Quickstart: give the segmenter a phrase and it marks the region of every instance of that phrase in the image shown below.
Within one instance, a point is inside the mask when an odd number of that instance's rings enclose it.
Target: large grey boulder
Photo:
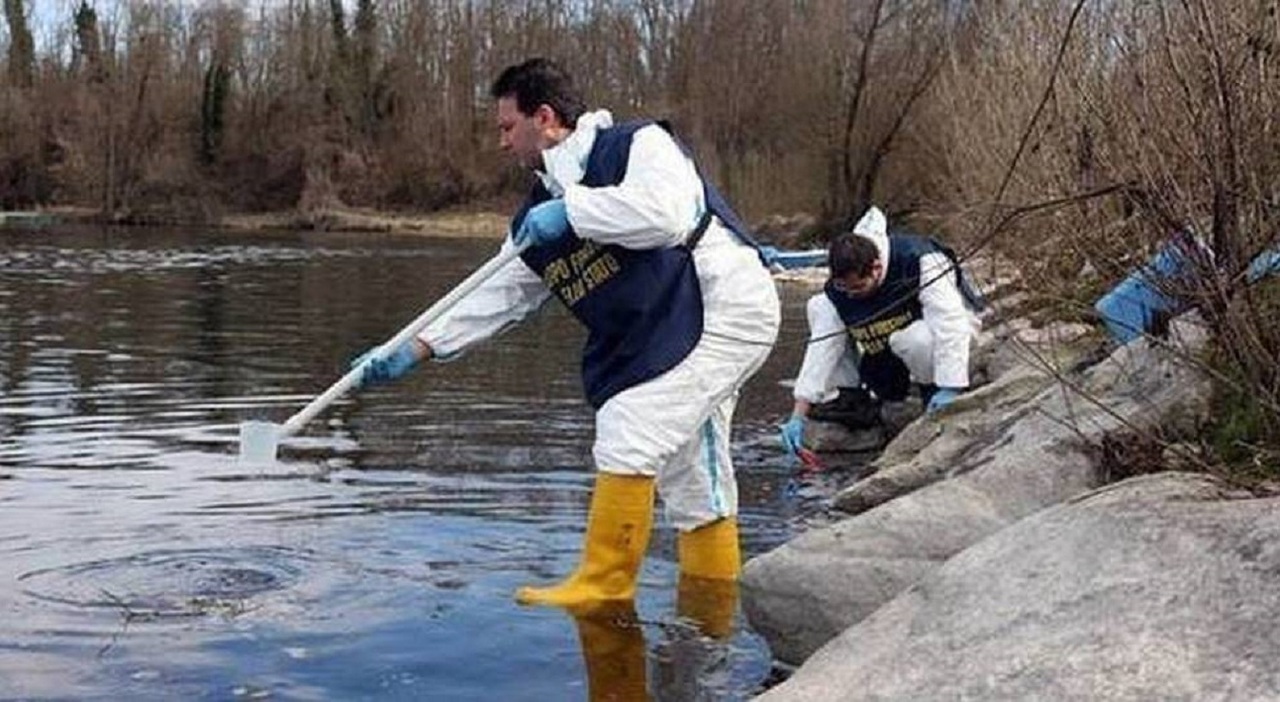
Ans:
[[[1208,476],[1166,473],[1129,479],[1034,515],[972,546],[821,649],[787,681],[758,698],[768,702],[829,702],[838,700],[1280,700],[1280,524],[1280,498],[1244,499]]]
[[[1079,376],[1055,383],[1022,401],[1006,405],[995,392],[989,405],[972,401],[938,417],[920,420],[932,437],[918,448],[920,456],[945,455],[932,483],[829,526],[811,531],[747,563],[742,580],[742,605],[751,626],[766,639],[778,660],[797,663],[968,546],[1035,512],[1094,489],[1106,481],[1109,467],[1101,465],[1098,447],[1117,432],[1160,432],[1181,421],[1191,433],[1207,414],[1208,384],[1197,367],[1182,354],[1141,340],[1123,348]],[[1194,326],[1183,325],[1184,341],[1199,342]],[[934,445],[945,441],[945,451]]]
[[[869,474],[838,492],[833,499],[834,508],[852,515],[860,513],[947,477],[948,473],[965,464],[966,455],[991,444],[1004,433],[1011,424],[1031,410],[1029,399],[1041,393],[1054,382],[1046,374],[1024,364],[1013,368],[994,381],[960,397],[949,411],[945,421],[917,420],[903,429],[871,464]]]
[[[1001,433],[1029,406],[1027,401],[1056,382],[1047,369],[1063,367],[1079,357],[1079,348],[1090,331],[1084,325],[1060,322],[1033,329],[1023,319],[1014,319],[983,331],[974,350],[974,377],[986,381],[979,387],[961,397],[948,413],[953,420],[945,423],[918,421],[904,427],[860,476],[870,473],[836,495],[832,505],[837,509],[854,515],[943,478],[956,466],[962,465],[966,454],[987,444]]]

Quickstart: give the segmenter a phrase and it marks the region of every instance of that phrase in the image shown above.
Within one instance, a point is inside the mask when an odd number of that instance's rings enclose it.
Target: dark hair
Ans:
[[[828,255],[830,275],[834,278],[843,278],[851,272],[863,279],[871,274],[873,265],[879,258],[879,251],[875,243],[867,237],[851,233],[843,233],[832,240],[829,246]]]
[[[570,74],[553,61],[539,56],[505,68],[491,86],[490,93],[494,99],[513,97],[520,112],[531,116],[541,104],[548,104],[567,127],[575,128],[577,119],[585,110],[585,103]]]

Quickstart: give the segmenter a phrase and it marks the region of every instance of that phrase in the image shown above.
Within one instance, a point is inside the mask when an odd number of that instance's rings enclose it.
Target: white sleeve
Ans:
[[[418,338],[430,346],[435,360],[449,360],[461,353],[468,347],[503,331],[527,317],[549,299],[550,293],[540,277],[517,257],[508,262],[451,309],[419,333]],[[503,243],[502,252],[507,251],[512,245],[510,239]]]
[[[663,248],[681,244],[696,225],[703,208],[703,185],[693,164],[666,130],[658,125],[649,125],[636,131],[633,136],[624,178],[619,185],[593,188],[577,184],[566,187],[564,199],[569,220],[579,237],[633,249]]]
[[[834,306],[825,294],[819,293],[808,300],[806,308],[810,334],[801,368],[798,374],[793,391],[794,398],[812,403],[824,402],[832,398],[842,380],[856,383],[856,372],[847,331]],[[853,378],[846,378],[852,369]]]
[[[950,259],[942,252],[933,252],[920,257],[921,288],[919,295],[924,320],[933,335],[934,382],[938,387],[965,388],[970,384],[968,368],[971,337],[974,332],[973,319],[956,284],[956,274]]]

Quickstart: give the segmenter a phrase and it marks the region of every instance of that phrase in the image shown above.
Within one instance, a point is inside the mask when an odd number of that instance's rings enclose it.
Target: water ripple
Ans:
[[[242,547],[234,549],[161,550],[115,559],[93,561],[28,572],[18,577],[27,596],[49,602],[87,608],[116,608],[134,615],[153,617],[177,617],[203,615],[212,611],[244,608],[249,599],[264,593],[288,588],[298,581],[306,566],[307,555],[276,547]]]

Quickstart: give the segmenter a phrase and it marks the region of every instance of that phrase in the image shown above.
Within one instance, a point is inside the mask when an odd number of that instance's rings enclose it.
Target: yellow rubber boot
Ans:
[[[688,532],[681,532],[678,537],[678,555],[681,574],[707,579],[736,580],[741,573],[741,560],[736,516],[729,516]]]
[[[523,587],[516,592],[516,602],[526,605],[550,605],[571,608],[588,608],[594,603],[605,601],[630,600],[634,598],[638,574],[648,543],[652,526],[655,488],[653,478],[642,476],[624,476],[601,472],[597,477],[589,513],[581,561],[575,572],[559,584],[545,588]]]

